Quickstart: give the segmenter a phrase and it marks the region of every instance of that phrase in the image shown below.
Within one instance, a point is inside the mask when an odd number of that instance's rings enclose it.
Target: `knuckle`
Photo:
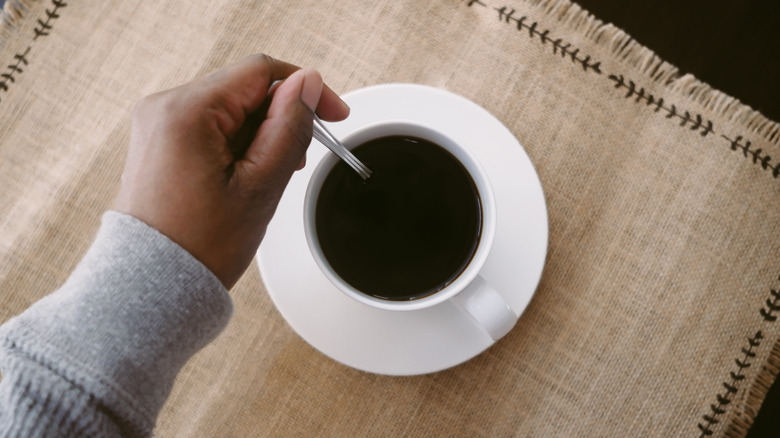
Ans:
[[[134,115],[141,115],[150,111],[156,108],[160,107],[161,103],[166,99],[165,92],[159,92],[144,97],[137,102],[133,110]]]
[[[264,53],[257,53],[248,56],[244,62],[254,63],[258,65],[260,71],[262,76],[268,75],[273,73],[276,60],[272,57]]]
[[[311,126],[301,125],[294,126],[289,126],[288,128],[291,132],[295,144],[302,148],[306,148],[311,142],[312,138],[312,130]]]
[[[144,118],[152,116],[167,119],[181,112],[182,105],[180,93],[177,92],[177,88],[152,94],[144,97],[137,102],[133,109],[132,114],[133,119]]]
[[[150,95],[144,97],[136,102],[132,112],[133,113],[133,117],[137,117],[147,112],[150,108],[154,106],[154,99],[155,99],[154,95]]]

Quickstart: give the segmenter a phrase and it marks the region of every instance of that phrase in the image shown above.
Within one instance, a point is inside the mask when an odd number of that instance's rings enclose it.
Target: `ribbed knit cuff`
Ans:
[[[177,373],[189,358],[218,335],[227,323],[232,312],[232,303],[225,287],[207,268],[174,242],[135,218],[115,212],[106,212],[95,241],[65,284],[58,290],[35,304],[0,328],[0,364],[4,377],[0,384],[0,403],[12,403],[14,398],[22,397],[34,405],[10,419],[0,413],[0,430],[5,422],[34,422],[41,431],[56,423],[70,430],[110,427],[118,427],[124,435],[143,436],[150,434],[157,416],[170,391]]]

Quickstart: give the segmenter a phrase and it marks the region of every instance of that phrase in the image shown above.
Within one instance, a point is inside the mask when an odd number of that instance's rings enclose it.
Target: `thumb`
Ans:
[[[314,110],[318,105],[323,87],[322,77],[317,71],[309,69],[301,69],[289,76],[274,92],[266,117],[242,160],[244,165],[251,165],[255,172],[260,172],[270,177],[276,176],[281,177],[286,181],[304,157],[307,148],[311,140]]]

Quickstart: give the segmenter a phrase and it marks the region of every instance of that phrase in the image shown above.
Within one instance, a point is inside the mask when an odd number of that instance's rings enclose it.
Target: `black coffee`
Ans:
[[[315,217],[317,236],[325,258],[342,279],[363,293],[386,300],[405,301],[427,296],[440,290],[455,280],[468,264],[477,247],[480,233],[482,216],[480,199],[474,182],[462,164],[445,149],[426,140],[403,136],[389,136],[370,141],[354,148],[352,152],[375,173],[365,182],[341,160],[325,179],[316,206]]]

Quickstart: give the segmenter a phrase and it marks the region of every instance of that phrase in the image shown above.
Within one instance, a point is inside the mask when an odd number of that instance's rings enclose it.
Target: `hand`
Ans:
[[[304,165],[306,149],[311,139],[314,110],[324,120],[337,121],[347,117],[350,108],[324,84],[321,77],[315,70],[305,70],[263,55],[256,55],[182,86],[146,97],[137,104],[133,112],[129,150],[115,209],[135,217],[155,228],[187,250],[215,274],[227,288],[231,288],[251,263],[281,196],[293,172]],[[272,83],[283,80],[271,90]]]

